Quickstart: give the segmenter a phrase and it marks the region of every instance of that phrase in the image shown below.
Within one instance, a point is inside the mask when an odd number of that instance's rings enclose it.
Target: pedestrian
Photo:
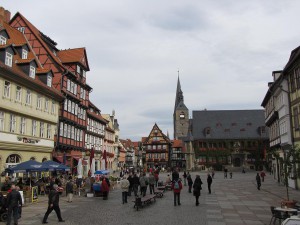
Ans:
[[[139,183],[139,178],[136,173],[135,175],[134,173],[133,180],[133,189],[135,197],[137,197],[138,189],[140,182]]]
[[[189,193],[192,193],[191,188],[192,190],[193,182],[193,181],[190,174],[189,175],[189,171],[187,174],[187,178],[188,186],[189,187],[188,190]]]
[[[130,173],[127,179],[128,180],[130,185],[129,184],[128,192],[127,196],[131,196],[131,193],[133,189],[133,177],[131,173]]]
[[[58,185],[56,184],[54,184],[52,189],[49,194],[48,199],[48,208],[44,216],[42,223],[44,224],[48,223],[47,220],[48,217],[50,213],[54,210],[56,212],[59,222],[66,222],[62,219],[61,214],[61,213],[59,205],[59,192],[57,191],[58,187]]]
[[[202,184],[203,184],[201,180],[200,175],[196,175],[196,176],[193,187],[193,195],[195,196],[196,202],[196,206],[200,205],[199,204],[199,197],[201,194]]]
[[[130,183],[126,177],[127,176],[123,176],[121,182],[120,180],[120,184],[122,191],[122,204],[127,203],[127,196],[129,189]]]
[[[6,204],[6,208],[8,209],[7,225],[10,225],[11,223],[11,218],[13,215],[14,224],[16,225],[18,224],[19,212],[19,207],[22,207],[22,200],[21,195],[16,189],[16,187],[13,183],[11,186],[11,191],[7,196]]]
[[[19,204],[18,211],[18,219],[20,219],[22,215],[22,204]],[[17,193],[18,192],[20,191],[20,187],[17,185],[15,185]],[[22,200],[22,195],[21,198]]]
[[[148,180],[145,173],[144,173],[140,176],[139,180],[140,186],[140,193],[142,197],[143,195],[143,198],[146,194],[148,184]]]
[[[187,174],[185,170],[183,175],[184,181],[184,186],[188,185],[187,184]]]
[[[67,202],[70,202],[68,203],[72,202],[73,198],[73,191],[74,193],[73,187],[74,185],[72,180],[72,176],[70,176],[68,181],[66,185],[66,192],[67,198]]]
[[[107,179],[104,177],[102,177],[101,190],[103,194],[103,200],[107,200],[108,198],[109,188],[109,184],[107,183]]]
[[[172,182],[179,179],[179,173],[177,168],[174,168],[172,174]]]
[[[154,173],[155,181],[155,186],[157,187],[158,186],[159,176],[159,172],[157,169]]]
[[[232,179],[233,175],[233,171],[232,173],[231,169],[229,175],[230,173],[230,179]]]
[[[224,178],[228,179],[227,178],[227,173],[228,171],[225,167],[224,170]]]
[[[261,179],[259,173],[257,173],[256,178],[257,185],[257,189],[260,190],[261,184]]]
[[[211,190],[212,178],[210,174],[208,172],[207,178],[207,182],[209,193],[210,194],[211,194]]]
[[[262,182],[264,182],[264,179],[266,175],[264,171],[262,170],[260,174]]]
[[[165,185],[170,185],[172,181],[171,180],[170,175],[168,173],[165,183]]]
[[[182,184],[180,179],[179,178],[175,179],[172,183],[172,187],[174,195],[174,206],[178,205],[176,204],[181,205],[180,200],[180,193],[182,188]]]
[[[153,174],[154,173],[149,173],[148,181],[149,183],[150,194],[154,194],[154,188],[156,181],[155,183],[155,178]]]

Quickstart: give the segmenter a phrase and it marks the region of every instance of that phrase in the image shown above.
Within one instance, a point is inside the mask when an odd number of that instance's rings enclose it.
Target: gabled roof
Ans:
[[[287,71],[292,64],[298,59],[299,59],[300,53],[300,46],[299,46],[296,48],[291,52],[289,60],[286,65],[283,71],[283,72],[287,72]]]
[[[39,30],[24,17],[21,13],[17,12],[12,19],[11,18],[10,24],[18,17],[20,17],[26,25],[31,31],[36,38],[38,39],[41,44],[45,49],[47,52],[56,63],[56,64],[60,66],[62,70],[65,69],[59,58],[56,56],[54,54],[50,49],[45,42],[42,37],[43,35]],[[20,31],[19,33],[21,33]]]
[[[162,137],[162,139],[166,141],[166,142],[170,142],[170,140],[161,130],[156,123],[155,123],[149,135],[143,142],[143,143],[147,142],[145,143],[149,142],[149,141],[153,136]],[[157,130],[157,133],[154,132]],[[156,135],[153,135],[154,134]]]
[[[77,49],[72,49],[62,50],[57,53],[57,55],[63,63],[79,63],[88,71],[89,71],[89,67],[87,57],[85,48],[75,48]]]

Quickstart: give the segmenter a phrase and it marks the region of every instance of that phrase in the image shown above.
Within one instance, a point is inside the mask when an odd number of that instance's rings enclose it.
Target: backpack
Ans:
[[[176,190],[180,189],[180,187],[178,181],[179,180],[175,181],[174,186],[174,190]]]

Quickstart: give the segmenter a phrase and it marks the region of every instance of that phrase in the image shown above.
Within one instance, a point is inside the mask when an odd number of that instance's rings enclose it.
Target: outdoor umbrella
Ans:
[[[48,171],[70,171],[70,168],[69,167],[64,165],[51,160],[47,160],[49,161],[44,161],[42,164],[44,167],[48,169]]]
[[[95,175],[106,175],[110,173],[110,171],[108,170],[99,170],[95,172]]]
[[[82,159],[81,157],[78,161],[77,170],[78,178],[82,178],[82,171],[83,173],[82,169],[83,171],[82,164]]]
[[[18,164],[18,165],[8,168],[8,172],[9,171],[12,173],[21,173],[34,172],[38,172],[47,171],[47,168],[42,165],[43,164],[34,160],[30,160]]]
[[[92,161],[91,166],[90,172],[91,170],[91,177],[94,177],[95,169],[95,160],[93,157]]]

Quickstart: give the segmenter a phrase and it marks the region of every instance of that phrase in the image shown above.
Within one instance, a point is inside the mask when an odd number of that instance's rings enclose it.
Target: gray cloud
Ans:
[[[105,113],[110,113],[114,108],[120,125],[121,137],[136,140],[143,136],[147,136],[155,123],[165,132],[169,131],[171,138],[173,134],[172,120],[177,78],[177,70],[179,69],[181,82],[186,104],[190,110],[213,109],[259,109],[267,89],[267,83],[272,80],[271,71],[282,69],[288,60],[290,52],[299,45],[299,31],[291,28],[299,27],[298,12],[300,1],[262,1],[258,0],[246,1],[225,0],[221,1],[199,0],[174,1],[164,0],[142,1],[124,0],[98,1],[94,0],[88,1],[84,4],[80,0],[66,1],[53,0],[48,2],[35,0],[26,1],[20,0],[3,0],[1,5],[15,14],[18,10],[40,30],[57,42],[60,49],[86,47],[91,71],[87,75],[88,83],[94,88],[89,98]]]

